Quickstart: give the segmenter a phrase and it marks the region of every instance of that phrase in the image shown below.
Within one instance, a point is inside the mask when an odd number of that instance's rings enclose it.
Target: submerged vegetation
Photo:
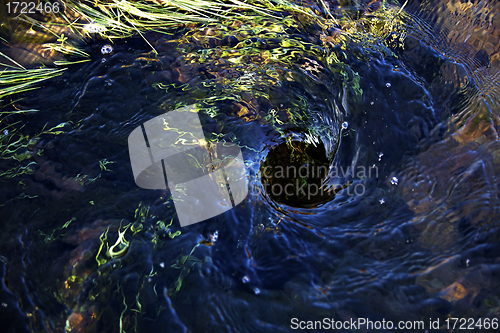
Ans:
[[[215,31],[215,38],[221,40],[236,32],[226,28],[233,26],[242,27],[243,37],[249,35],[247,27],[251,29],[250,35],[258,35],[259,31],[268,31],[268,37],[282,37],[288,27],[295,28],[301,25],[315,26],[321,30],[319,37],[325,45],[344,45],[347,39],[376,46],[400,28],[400,19],[405,3],[401,8],[382,1],[372,1],[367,4],[363,1],[341,1],[345,4],[332,9],[322,0],[315,2],[297,2],[286,0],[228,0],[224,1],[188,0],[180,1],[146,0],[129,1],[107,0],[96,1],[90,0],[77,1],[65,0],[60,10],[40,15],[10,13],[9,18],[0,31],[2,40],[8,47],[5,53],[0,53],[0,70],[0,100],[9,95],[34,89],[37,83],[61,74],[54,66],[64,66],[88,60],[89,54],[82,48],[91,39],[113,40],[139,35],[150,45],[155,54],[155,48],[144,35],[149,32],[159,32],[170,34],[172,28],[187,26],[191,27],[194,34],[199,34],[206,26]],[[298,41],[284,39],[279,42],[284,48],[294,46]],[[278,54],[271,56],[280,61],[287,61],[286,57]],[[35,69],[26,69],[20,62],[24,61],[26,65]],[[235,55],[231,53],[231,61],[235,62]],[[3,109],[7,105],[3,100]]]
[[[304,2],[289,0],[191,0],[175,1],[153,0],[122,1],[114,0],[85,0],[79,1],[65,0],[56,12],[34,15],[9,13],[9,19],[0,30],[0,36],[7,47],[0,54],[0,105],[1,111],[0,129],[4,135],[1,145],[2,159],[14,151],[12,144],[27,146],[29,135],[25,134],[13,141],[12,135],[20,130],[18,121],[11,117],[16,114],[25,114],[37,110],[23,110],[16,105],[22,97],[14,100],[13,95],[24,93],[37,88],[40,83],[62,74],[68,65],[88,61],[91,55],[84,49],[90,41],[101,40],[113,43],[117,39],[140,35],[151,48],[153,59],[157,54],[158,41],[148,38],[147,33],[161,33],[165,36],[171,36],[178,28],[187,27],[186,34],[177,39],[188,63],[199,64],[217,61],[227,63],[218,71],[225,69],[235,72],[237,66],[245,66],[245,75],[220,75],[214,72],[216,79],[204,84],[217,95],[224,94],[238,103],[236,112],[239,116],[254,119],[259,107],[257,103],[270,98],[264,91],[282,80],[294,80],[293,74],[278,71],[273,64],[289,66],[306,59],[305,63],[300,65],[302,71],[313,77],[321,77],[322,65],[306,56],[312,55],[342,77],[342,81],[359,96],[360,92],[357,76],[341,62],[342,52],[350,42],[360,43],[369,48],[375,48],[385,53],[384,45],[404,36],[400,18],[404,16],[403,8],[385,1],[341,1],[341,6],[331,7],[323,0]],[[284,123],[284,119],[295,122],[300,115],[286,111],[288,116],[280,118],[278,110],[273,109],[266,119],[279,127]],[[294,35],[295,31],[306,30],[314,40],[305,40]],[[250,103],[243,103],[240,95],[249,91],[254,101]],[[199,47],[190,47],[193,43],[204,48],[203,52],[199,52]],[[153,83],[159,88],[168,88],[159,83]],[[302,109],[308,107],[299,103],[296,107]],[[248,66],[249,61],[259,66]]]
[[[377,58],[396,59],[394,50],[404,43],[410,18],[404,10],[407,2],[358,0],[329,1],[323,0],[60,0],[60,12],[47,15],[12,15],[6,25],[0,27],[0,35],[5,45],[0,54],[0,181],[16,189],[7,201],[27,198],[64,196],[64,211],[54,209],[51,218],[37,217],[44,246],[57,246],[59,241],[75,247],[60,279],[52,290],[65,318],[67,331],[78,331],[87,325],[95,325],[89,331],[105,331],[96,323],[110,314],[105,308],[109,303],[121,311],[116,330],[129,332],[136,328],[145,312],[158,314],[171,306],[150,304],[142,298],[148,290],[170,302],[195,284],[203,271],[210,273],[212,263],[211,246],[217,241],[218,231],[207,229],[203,235],[179,230],[169,191],[156,192],[142,201],[142,194],[127,177],[126,134],[151,114],[195,103],[213,130],[206,138],[210,144],[220,140],[232,141],[254,154],[247,169],[262,176],[255,183],[262,186],[276,213],[263,212],[267,207],[253,200],[239,211],[253,219],[237,237],[234,247],[246,250],[245,259],[252,260],[248,231],[259,234],[279,232],[288,206],[300,213],[332,201],[339,192],[353,183],[345,177],[336,184],[328,184],[328,169],[340,148],[340,137],[345,138],[345,161],[358,160],[361,149],[351,149],[348,142],[363,129],[374,133],[366,143],[379,163],[383,154],[376,151],[375,142],[385,129],[341,125],[346,114],[370,113],[367,103],[382,102],[381,95],[387,93],[398,99],[401,114],[378,104],[376,115],[404,117],[415,112],[404,108],[409,99],[419,110],[430,107],[422,90],[399,84],[408,95],[396,95],[396,82],[382,81],[382,74],[373,80],[365,74],[381,63]],[[48,114],[54,109],[26,110],[20,101],[43,83],[80,67],[72,65],[87,61],[91,63],[66,83],[65,92],[77,93],[56,115]],[[115,58],[110,45],[131,37],[140,42],[141,51],[118,51]],[[411,128],[395,122],[397,131],[410,131],[415,141],[422,136],[417,118]],[[377,192],[366,202],[377,209],[388,206],[390,193],[386,192],[380,201],[375,201]],[[244,275],[237,278],[257,296],[261,291]],[[368,91],[377,79],[385,91],[380,95]],[[321,283],[321,298],[337,282]],[[137,93],[138,103],[129,107],[126,97]],[[40,116],[42,123],[25,125],[32,115]],[[362,242],[360,253],[372,255],[372,250]],[[273,187],[292,191],[277,194],[272,192]],[[60,125],[43,126],[48,118]],[[292,292],[282,291],[284,296],[296,299]],[[391,75],[401,69],[388,66]],[[427,130],[427,122],[422,121],[422,133]],[[319,170],[303,175],[300,170]],[[309,210],[306,218],[317,219]],[[390,119],[381,124],[386,127],[391,125]],[[159,275],[167,284],[157,283]],[[259,139],[243,141],[251,135]],[[326,195],[316,195],[324,187]],[[303,189],[314,189],[306,195]]]
[[[107,0],[96,1],[90,0],[77,1],[65,0],[63,8],[58,13],[51,13],[41,17],[35,17],[23,14],[10,18],[11,34],[15,33],[23,38],[40,42],[40,48],[34,51],[40,53],[54,51],[72,58],[84,58],[89,56],[81,47],[88,38],[99,38],[111,41],[136,35],[144,36],[148,32],[170,33],[172,28],[183,26],[199,27],[208,23],[226,23],[236,20],[248,23],[258,23],[263,24],[266,19],[285,23],[291,20],[308,24],[316,24],[331,35],[348,36],[361,40],[366,38],[385,37],[398,29],[406,2],[400,7],[385,1],[341,1],[344,5],[332,8],[323,0],[316,2],[300,2],[285,0],[255,0],[197,1],[189,0],[179,1],[145,0],[129,1]],[[51,54],[56,65],[69,64],[59,60],[59,55]]]
[[[29,186],[21,176],[34,173],[45,161],[42,145],[38,145],[43,135],[54,137],[72,124],[36,132],[23,125],[27,115],[37,110],[23,110],[19,103],[25,93],[37,88],[43,82],[62,74],[68,66],[90,60],[91,56],[89,45],[99,43],[114,43],[119,39],[139,36],[152,50],[136,60],[143,69],[161,63],[161,55],[173,51],[180,53],[184,67],[172,68],[179,76],[175,83],[163,81],[161,70],[152,70],[147,80],[153,88],[167,91],[181,90],[184,98],[165,99],[158,108],[165,109],[195,101],[211,118],[216,118],[224,107],[233,107],[229,112],[247,121],[255,121],[272,127],[283,137],[289,137],[289,127],[302,127],[304,137],[314,146],[320,136],[326,142],[316,149],[319,156],[333,148],[338,133],[331,130],[332,123],[312,122],[308,115],[311,102],[301,97],[275,103],[275,97],[283,82],[299,82],[312,92],[320,84],[325,91],[347,89],[352,96],[361,97],[359,76],[346,65],[345,52],[352,41],[386,52],[383,46],[400,28],[401,7],[385,2],[341,1],[341,6],[334,7],[324,0],[305,2],[285,0],[183,0],[177,1],[149,0],[62,0],[59,12],[43,15],[11,14],[10,19],[0,32],[7,47],[1,54],[0,95],[2,101],[0,124],[1,134],[0,161],[3,171],[0,180],[18,187],[20,194],[9,201],[37,196],[23,190]],[[109,278],[118,264],[124,267],[133,265],[126,253],[139,251],[130,244],[147,232],[154,236],[151,242],[155,250],[161,248],[165,239],[177,241],[181,231],[172,225],[173,215],[161,221],[154,221],[147,207],[139,205],[133,221],[119,226],[100,224],[93,225],[89,241],[99,243],[93,264],[88,264],[98,274],[90,291],[86,292],[87,297],[77,298],[90,271],[79,264],[67,269],[63,290],[57,292],[57,300],[73,310],[66,323],[66,330],[76,329],[85,323],[87,308],[94,309],[98,299],[103,303],[112,298],[111,293],[120,292],[124,307],[119,320],[120,332],[137,320],[141,307],[137,294],[126,294],[120,281],[109,288]],[[212,244],[201,241],[161,263],[154,269],[147,264],[137,274],[141,288],[167,264],[172,270],[172,282],[167,293],[172,298],[185,287],[190,272],[204,265],[209,260],[200,244]],[[58,186],[79,190],[98,179],[100,175],[79,174],[75,177],[57,178]],[[38,231],[46,244],[57,239],[73,237],[68,229],[77,216],[73,216],[53,231]],[[74,262],[84,262],[87,243],[81,242]],[[237,135],[229,133],[225,138],[213,133],[213,140],[236,140]],[[321,165],[333,157],[329,155],[316,157]],[[202,84],[189,73],[202,72]],[[93,310],[93,319],[102,315],[101,311]],[[44,170],[50,175],[38,177],[56,177],[51,170]],[[284,154],[300,150],[294,149],[285,149]],[[142,253],[148,253],[149,247],[144,246]],[[216,235],[209,237],[215,243]],[[177,46],[169,48],[173,41]],[[303,158],[291,163],[303,162]]]
[[[62,74],[63,69],[41,68],[34,69],[16,68],[5,69],[0,72],[0,101],[4,100],[7,96],[32,90],[37,88],[36,85],[38,83]]]
[[[37,140],[36,136],[30,138],[30,135],[22,133],[22,130],[25,126],[22,121],[12,117],[16,115],[23,117],[27,114],[39,111],[32,109],[28,110],[18,109],[15,104],[20,100],[7,100],[13,95],[37,89],[37,84],[41,82],[60,75],[66,69],[40,68],[26,69],[21,65],[1,53],[1,56],[15,63],[15,66],[1,64],[7,67],[0,71],[0,159],[1,163],[0,174],[0,181],[5,181],[24,174],[30,174],[34,173],[36,163],[31,158],[38,152],[33,147]],[[15,199],[20,198],[31,197],[22,193]],[[21,180],[18,185],[21,187],[27,186]]]

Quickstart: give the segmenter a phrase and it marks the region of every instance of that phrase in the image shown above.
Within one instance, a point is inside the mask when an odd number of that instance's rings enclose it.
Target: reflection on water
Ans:
[[[429,318],[440,319],[440,330],[447,331],[445,318],[498,318],[500,314],[499,188],[500,158],[498,140],[499,4],[485,1],[408,1],[396,22],[382,19],[380,2],[327,1],[323,6],[311,2],[300,4],[322,13],[326,5],[340,23],[336,26],[321,26],[305,17],[283,14],[262,22],[231,21],[173,30],[171,35],[156,33],[116,41],[110,53],[100,52],[106,42],[91,40],[85,48],[91,61],[70,66],[62,75],[44,83],[41,89],[4,99],[4,110],[40,110],[3,116],[1,124],[11,125],[1,138],[4,149],[0,163],[2,171],[0,257],[0,324],[8,332],[289,332],[293,317],[303,321],[328,319],[343,320],[424,321],[428,330]],[[187,105],[197,104],[207,142],[234,142],[242,148],[250,182],[250,195],[233,210],[201,223],[180,229],[169,190],[142,190],[134,184],[127,148],[127,137],[134,128],[157,115]],[[329,166],[317,176],[296,177],[297,181],[346,189],[327,196],[293,198],[266,192],[266,184],[294,185],[294,179],[275,175],[277,166]],[[21,51],[16,37],[8,54],[29,63],[28,54],[37,59],[33,44]],[[371,175],[359,173],[360,168],[378,171]],[[274,172],[275,178],[268,178],[263,168]],[[399,14],[400,5],[389,9]]]

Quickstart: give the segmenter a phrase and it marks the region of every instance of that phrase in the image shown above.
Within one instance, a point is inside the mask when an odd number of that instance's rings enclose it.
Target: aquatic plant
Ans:
[[[52,50],[68,56],[84,58],[89,56],[82,48],[82,40],[95,37],[112,41],[116,39],[139,35],[154,49],[144,35],[150,31],[169,33],[172,28],[200,24],[228,22],[235,20],[246,22],[259,22],[263,23],[263,19],[275,19],[286,23],[288,15],[292,15],[297,21],[301,21],[305,24],[316,24],[334,34],[338,33],[373,45],[373,38],[386,37],[400,29],[401,18],[407,1],[400,7],[384,1],[368,7],[361,1],[353,1],[350,6],[344,6],[331,10],[325,1],[306,3],[284,0],[225,0],[221,1],[207,0],[190,0],[176,1],[150,0],[120,1],[116,0],[84,1],[65,0],[63,8],[44,20],[36,19],[25,14],[21,14],[14,19],[20,22],[25,22],[27,33],[47,34],[54,37],[53,42],[43,42],[43,48]],[[326,35],[321,37],[330,42],[338,42],[343,37],[332,38]],[[74,62],[55,60],[55,65],[67,65]],[[360,15],[361,10],[366,13]]]
[[[0,71],[0,101],[4,101],[5,97],[15,94],[32,90],[37,88],[36,84],[62,74],[65,69],[41,68],[34,69],[16,68],[6,69]]]
[[[13,95],[39,88],[36,84],[62,74],[65,69],[53,69],[49,68],[27,69],[0,52],[1,56],[14,63],[15,66],[3,64],[6,68],[0,71],[0,158],[3,163],[2,171],[0,174],[0,180],[5,181],[24,174],[33,174],[36,163],[29,159],[37,152],[28,149],[28,146],[34,144],[36,140],[28,135],[22,133],[21,129],[25,126],[21,120],[13,120],[13,116],[36,112],[39,111],[34,109],[24,110],[16,108],[15,104],[18,100],[7,101],[7,98]],[[24,198],[27,196],[23,193],[16,198]],[[19,185],[24,186],[21,181]]]
[[[393,55],[387,44],[401,41],[405,36],[402,7],[391,6],[384,2],[367,14],[359,14],[360,2],[342,10],[332,11],[325,2],[298,7],[280,2],[282,9],[293,14],[281,16],[265,8],[277,8],[277,2],[270,2],[268,7],[244,8],[246,16],[241,9],[202,2],[178,3],[172,11],[176,15],[162,16],[166,12],[157,8],[170,8],[167,2],[130,2],[104,1],[93,8],[90,2],[68,3],[66,8],[77,8],[73,15],[78,18],[67,27],[82,38],[94,37],[112,40],[137,34],[143,36],[155,52],[140,57],[145,64],[159,60],[153,54],[172,39],[168,34],[155,42],[145,37],[148,31],[170,32],[177,26],[192,25],[193,29],[184,31],[176,41],[183,61],[192,69],[206,67],[201,84],[187,74],[172,83],[155,82],[154,77],[151,81],[154,88],[182,94],[182,102],[175,93],[164,98],[159,108],[166,110],[195,99],[212,119],[222,118],[225,112],[231,112],[241,120],[256,123],[273,129],[287,141],[270,150],[264,167],[286,163],[296,169],[309,162],[315,162],[318,170],[325,170],[331,156],[324,156],[325,151],[331,155],[337,134],[329,128],[336,128],[323,119],[313,124],[312,116],[322,115],[314,107],[312,100],[289,93],[283,104],[276,102],[276,91],[284,83],[299,83],[303,92],[314,85],[321,100],[333,91],[343,91],[336,96],[347,96],[339,108],[335,99],[324,104],[336,111],[349,106],[350,100],[361,96],[360,77],[349,65],[352,46],[361,44],[364,50],[374,50],[384,55]],[[149,213],[150,206],[140,205],[133,219],[117,226],[101,230],[100,245],[95,256],[96,268],[92,276],[71,274],[64,283],[65,288],[83,291],[77,307],[73,302],[60,302],[74,309],[70,317],[86,311],[97,303],[106,305],[117,299],[120,312],[119,331],[131,331],[142,314],[141,291],[154,291],[155,296],[174,297],[192,287],[193,273],[211,265],[211,257],[203,240],[191,239],[172,227],[173,219],[156,216]],[[74,52],[78,44],[77,39],[59,26],[39,23],[53,30],[54,41],[47,44],[52,50],[69,55],[68,62],[53,62],[57,65],[72,63],[73,57],[87,57],[84,53]],[[151,252],[164,248],[164,253],[175,247],[182,238],[184,247],[154,262]],[[323,184],[324,174],[319,177],[302,177],[298,181],[318,187]],[[160,289],[163,284],[151,279],[166,267],[169,272],[162,275],[170,284]],[[237,135],[212,134],[214,140],[238,140],[238,128]],[[295,198],[270,196],[275,202],[291,204]],[[66,231],[64,226],[55,233],[43,235],[47,241]],[[105,311],[93,308],[92,319],[98,321]],[[269,225],[260,224],[266,232],[275,232],[269,218]],[[322,136],[329,136],[330,147],[319,143]],[[98,166],[103,172],[109,162],[101,159]],[[311,206],[324,202],[315,197],[309,202]],[[281,179],[269,179],[269,185],[280,184]],[[290,183],[285,178],[280,186],[285,187]],[[305,132],[302,137],[291,137],[301,131]],[[76,329],[76,321],[67,327]],[[84,185],[85,175],[78,178]],[[303,35],[295,34],[290,31],[298,31]]]

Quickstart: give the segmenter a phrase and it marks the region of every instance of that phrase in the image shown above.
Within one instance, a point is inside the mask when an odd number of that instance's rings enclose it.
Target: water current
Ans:
[[[11,125],[1,140],[23,139],[14,151],[19,158],[2,158],[0,190],[0,332],[259,332],[322,331],[315,321],[392,321],[394,328],[360,326],[333,330],[341,332],[458,332],[446,318],[464,318],[482,324],[500,318],[500,155],[499,128],[500,4],[493,1],[408,1],[389,34],[380,9],[382,2],[326,1],[333,13],[351,13],[353,26],[321,26],[303,17],[280,11],[276,17],[251,22],[234,20],[172,28],[170,34],[155,32],[114,41],[110,54],[101,49],[110,41],[90,38],[81,43],[91,61],[69,66],[63,74],[40,84],[41,88],[11,97],[3,110],[39,110],[35,112],[9,115],[1,123]],[[207,142],[232,142],[242,149],[250,192],[244,201],[228,212],[181,229],[169,189],[145,190],[134,184],[127,141],[134,128],[161,114],[189,104],[197,107]],[[383,40],[351,32],[357,21],[361,30],[386,28]],[[289,173],[303,166],[310,167],[306,178]],[[312,2],[296,2],[321,12],[323,7]],[[290,183],[293,195],[277,193]],[[493,331],[475,325],[474,332]],[[332,191],[320,191],[321,184],[327,184]],[[396,329],[399,321],[413,325]]]

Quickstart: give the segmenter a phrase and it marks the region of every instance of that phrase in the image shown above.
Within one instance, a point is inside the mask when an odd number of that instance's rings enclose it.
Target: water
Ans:
[[[45,83],[41,89],[23,94],[16,107],[41,111],[7,118],[3,122],[26,124],[16,133],[39,137],[17,151],[28,155],[20,161],[1,159],[1,171],[28,166],[32,172],[2,178],[0,264],[2,287],[0,293],[1,326],[8,332],[285,332],[292,331],[294,317],[299,321],[369,319],[373,321],[424,321],[425,328],[397,331],[447,331],[445,318],[499,318],[500,286],[499,210],[498,75],[498,5],[476,0],[473,8],[456,1],[419,4],[415,1],[407,3],[404,36],[398,29],[386,45],[375,45],[354,35],[346,42],[323,43],[322,29],[313,24],[291,25],[288,16],[265,27],[228,22],[223,41],[211,37],[221,26],[195,30],[177,29],[172,37],[153,33],[145,36],[159,53],[156,57],[141,37],[120,40],[102,53],[103,41],[86,46],[92,61],[69,67],[64,74]],[[140,124],[169,110],[196,102],[207,140],[236,142],[242,149],[250,180],[250,194],[242,204],[222,215],[187,227],[179,226],[169,191],[142,190],[134,184],[127,149],[127,135]],[[329,166],[326,182],[332,192],[304,194],[301,198],[272,194],[265,187],[264,166]],[[270,184],[291,184],[300,177],[288,175],[282,183],[275,173]],[[307,175],[307,184],[321,185],[324,177]],[[291,154],[300,151],[298,163]],[[428,326],[439,318],[439,327]],[[378,331],[359,327],[358,331]]]

